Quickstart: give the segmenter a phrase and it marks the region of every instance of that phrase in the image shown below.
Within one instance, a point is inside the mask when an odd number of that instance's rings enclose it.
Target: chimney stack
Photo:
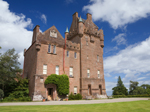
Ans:
[[[87,15],[87,19],[90,20],[92,20],[92,15],[89,13],[85,14]]]

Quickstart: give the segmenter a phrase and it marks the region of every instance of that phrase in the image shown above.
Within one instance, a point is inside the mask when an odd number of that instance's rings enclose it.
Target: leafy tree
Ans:
[[[136,91],[137,91],[136,87],[137,88],[139,83],[136,81],[130,81],[130,83],[129,94],[132,95],[133,95],[137,93]],[[135,91],[134,92],[134,90],[135,90]]]
[[[122,81],[120,75],[118,78],[118,82],[116,87],[112,88],[113,91],[113,95],[128,95],[128,91],[124,85]]]
[[[8,91],[4,89],[8,88],[11,84],[14,85],[16,85],[13,83],[16,83],[15,79],[13,78],[15,78],[17,74],[21,73],[21,69],[19,67],[20,63],[18,61],[19,56],[18,53],[15,53],[15,49],[9,49],[9,50],[4,53],[5,54],[0,54],[0,87],[4,92],[7,96],[8,92],[7,94]]]
[[[4,93],[2,89],[0,89],[0,100],[4,97]]]

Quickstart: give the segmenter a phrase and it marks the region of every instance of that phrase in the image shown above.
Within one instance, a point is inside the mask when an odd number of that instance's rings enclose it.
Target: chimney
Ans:
[[[90,20],[92,20],[92,15],[89,13],[85,14],[87,15],[87,19]]]
[[[37,24],[33,30],[33,33],[32,42],[33,44],[36,40],[37,34],[39,31],[40,26],[38,25]]]
[[[73,19],[78,17],[78,12],[76,12],[72,15],[73,17]]]
[[[72,15],[73,17],[73,22],[72,20],[73,28],[77,28],[78,20],[78,12],[76,12]]]

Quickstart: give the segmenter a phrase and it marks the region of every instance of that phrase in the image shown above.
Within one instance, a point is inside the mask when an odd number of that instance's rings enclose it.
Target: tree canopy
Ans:
[[[15,79],[17,74],[20,74],[22,70],[19,67],[20,63],[18,61],[19,56],[18,53],[15,52],[15,49],[9,49],[9,50],[4,53],[5,54],[0,54],[0,87],[4,92],[5,95],[8,96],[8,93],[12,90],[14,89],[14,85],[16,88],[16,83]]]
[[[150,94],[150,85],[146,84],[142,84],[141,86],[138,86],[139,83],[136,81],[130,81],[130,85],[129,92],[130,95],[137,95]]]
[[[122,81],[120,75],[118,78],[117,86],[113,88],[112,87],[113,93],[113,95],[128,95],[128,91],[124,85]]]

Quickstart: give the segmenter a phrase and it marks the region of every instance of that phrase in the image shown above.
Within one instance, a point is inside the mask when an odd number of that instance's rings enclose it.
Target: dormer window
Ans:
[[[50,36],[56,38],[57,38],[57,32],[55,30],[51,30],[50,32]]]

